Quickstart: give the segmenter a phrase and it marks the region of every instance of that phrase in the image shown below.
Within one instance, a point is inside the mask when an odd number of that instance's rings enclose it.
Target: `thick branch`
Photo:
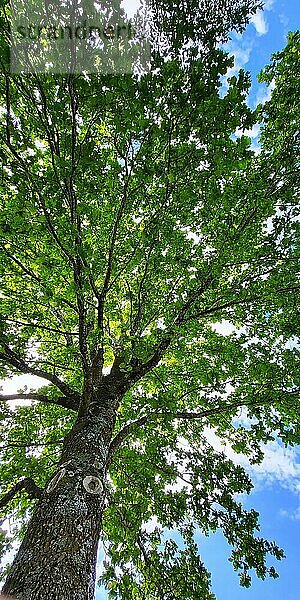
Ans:
[[[64,408],[76,411],[78,410],[79,402],[79,396],[77,400],[74,396],[73,398],[63,397],[51,398],[46,395],[37,393],[17,393],[15,394],[10,394],[6,395],[0,394],[0,401],[25,400],[37,400],[44,403],[58,405]]]
[[[212,278],[210,275],[203,285],[198,288],[183,305],[176,316],[173,322],[173,327],[168,330],[165,335],[156,347],[152,356],[146,363],[140,364],[135,368],[130,378],[131,383],[138,381],[143,376],[157,365],[170,345],[177,328],[185,322],[185,316],[198,298],[206,291],[211,282]]]
[[[0,352],[0,359],[6,363],[7,363],[23,373],[27,374],[35,375],[39,377],[47,380],[54,384],[62,393],[68,397],[74,398],[78,398],[78,394],[73,390],[69,386],[69,385],[62,381],[55,375],[43,370],[33,368],[28,365],[25,360],[18,355],[5,343],[1,340],[1,344],[5,352]]]
[[[30,478],[25,478],[17,483],[12,489],[2,496],[0,500],[0,509],[3,509],[20,491],[25,490],[27,493],[30,499],[38,499],[42,497],[43,489],[37,486],[34,481]]]
[[[127,157],[125,157],[125,161],[126,175],[127,179],[124,186],[124,190],[123,197],[119,206],[113,228],[111,237],[111,241],[109,249],[108,256],[107,267],[105,277],[102,289],[100,293],[97,297],[98,301],[98,326],[102,331],[103,327],[104,309],[104,305],[106,297],[108,291],[111,278],[113,263],[113,257],[115,249],[117,238],[119,226],[122,219],[126,204],[127,200],[127,191],[129,183],[129,176],[127,162]]]

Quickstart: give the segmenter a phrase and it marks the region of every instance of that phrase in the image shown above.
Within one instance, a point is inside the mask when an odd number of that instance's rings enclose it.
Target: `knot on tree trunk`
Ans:
[[[98,477],[94,476],[85,476],[83,480],[83,486],[85,490],[89,493],[94,494],[101,494],[103,490],[103,485],[101,481]]]

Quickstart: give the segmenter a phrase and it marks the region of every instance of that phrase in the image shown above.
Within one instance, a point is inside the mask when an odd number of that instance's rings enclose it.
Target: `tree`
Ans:
[[[253,113],[245,103],[250,82],[247,72],[231,78],[222,94],[219,89],[232,60],[217,44],[234,27],[240,30],[255,7],[254,3],[230,2],[232,12],[222,29],[222,6],[200,29],[193,29],[188,17],[170,3],[168,16],[184,20],[176,36],[170,36],[168,58],[155,53],[156,68],[138,78],[132,75],[89,75],[10,74],[6,60],[2,58],[1,111],[1,289],[0,354],[2,379],[22,372],[43,378],[44,386],[1,397],[3,494],[0,505],[5,515],[12,510],[25,524],[21,529],[21,545],[2,590],[22,600],[91,599],[94,593],[98,539],[104,540],[107,556],[103,578],[111,598],[154,599],[212,598],[209,574],[201,561],[194,538],[196,527],[206,534],[220,527],[233,548],[231,560],[243,586],[250,586],[252,568],[260,578],[277,576],[274,566],[267,566],[268,554],[279,560],[284,554],[275,543],[257,537],[258,513],[245,510],[235,495],[253,487],[245,471],[209,445],[205,429],[212,428],[237,451],[248,455],[253,463],[262,460],[261,443],[273,439],[274,433],[286,444],[299,442],[297,347],[289,348],[286,342],[297,334],[299,297],[298,260],[297,179],[299,172],[299,79],[299,33],[290,36],[287,46],[261,77],[276,84],[271,101]],[[255,156],[247,136],[235,137],[236,129],[247,130],[259,119],[262,123],[263,152]],[[219,335],[215,324],[225,319],[232,324],[232,335]],[[154,3],[154,23],[167,29],[160,12],[167,4]],[[164,529],[177,529],[183,543],[163,539]],[[203,8],[194,1],[191,7],[203,25]],[[236,419],[243,407],[250,420],[247,427]],[[188,60],[181,60],[180,50],[190,40]],[[11,408],[10,400],[31,402]],[[194,52],[201,36],[201,53]],[[154,530],[146,525],[156,518]]]

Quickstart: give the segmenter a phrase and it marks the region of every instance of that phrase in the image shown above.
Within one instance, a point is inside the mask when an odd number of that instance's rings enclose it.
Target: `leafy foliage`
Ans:
[[[211,24],[215,38],[206,40],[206,51],[183,62],[178,54],[190,29],[179,29],[168,61],[156,54],[156,68],[141,77],[102,75],[10,75],[2,62],[1,94],[0,153],[2,163],[0,231],[1,261],[0,356],[2,378],[22,372],[43,377],[45,385],[40,390],[21,390],[16,400],[33,399],[29,406],[13,407],[4,395],[1,402],[3,491],[9,489],[20,476],[32,477],[40,487],[48,480],[58,460],[62,441],[91,390],[96,394],[110,375],[124,378],[126,390],[119,403],[111,456],[109,493],[103,524],[107,557],[103,579],[111,598],[195,598],[212,599],[209,574],[200,560],[193,533],[222,530],[233,548],[231,560],[243,586],[249,587],[253,568],[260,578],[277,576],[275,569],[266,565],[267,554],[282,559],[283,553],[274,543],[257,536],[258,514],[244,510],[236,495],[250,492],[252,485],[244,470],[213,449],[206,439],[208,427],[255,463],[262,459],[261,445],[277,436],[285,444],[299,443],[299,346],[289,343],[299,335],[299,215],[297,179],[299,172],[299,78],[299,32],[290,36],[285,51],[275,56],[260,78],[276,84],[270,101],[252,113],[246,102],[250,79],[243,70],[221,87],[232,60],[215,42],[229,33]],[[262,124],[262,152],[256,156],[246,135],[236,137],[236,129],[249,130],[259,118]],[[253,3],[238,3],[229,25],[241,28]],[[24,519],[32,501],[16,498],[8,506]],[[165,538],[168,529],[177,529],[181,541]],[[246,425],[238,416],[243,406],[249,420]],[[218,331],[220,321],[230,327],[227,335]],[[156,25],[160,22],[160,3],[156,3]],[[152,532],[147,525],[154,519],[157,524]]]

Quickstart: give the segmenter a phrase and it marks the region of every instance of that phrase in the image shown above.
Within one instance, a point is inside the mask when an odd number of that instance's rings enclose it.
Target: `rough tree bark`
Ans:
[[[19,550],[3,588],[3,593],[21,600],[90,600],[94,597],[97,551],[101,530],[101,520],[105,498],[105,482],[108,453],[115,421],[117,404],[110,397],[110,402],[94,403],[86,417],[78,418],[65,440],[61,457],[55,472],[48,482],[34,512]]]

